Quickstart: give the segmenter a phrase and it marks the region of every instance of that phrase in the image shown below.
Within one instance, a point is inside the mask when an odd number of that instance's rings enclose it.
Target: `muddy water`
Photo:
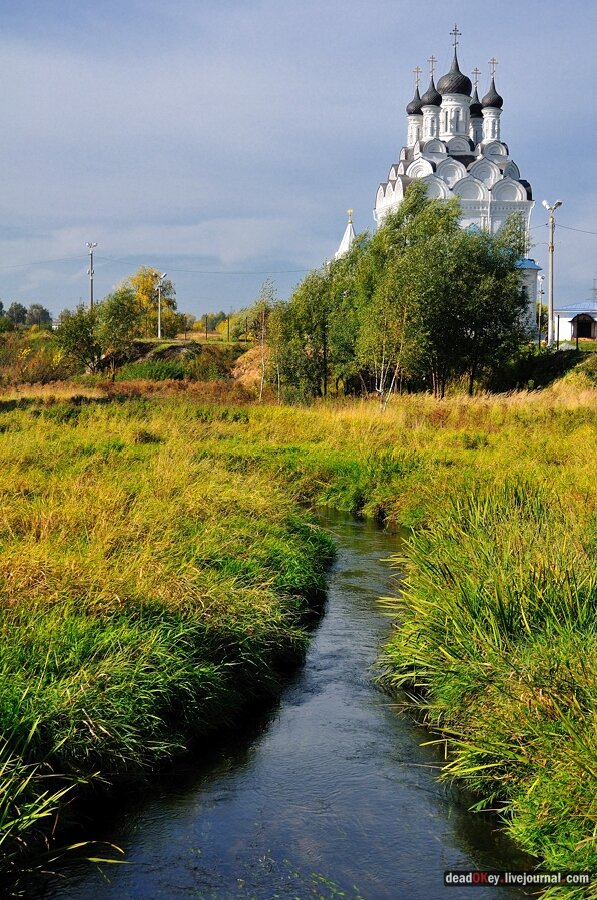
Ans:
[[[419,746],[429,736],[393,710],[390,700],[375,687],[371,669],[391,625],[375,601],[391,590],[388,556],[396,549],[397,539],[369,524],[332,514],[323,523],[336,537],[340,553],[330,578],[326,612],[313,638],[305,663],[288,684],[278,705],[250,730],[198,759],[191,757],[113,811],[107,823],[90,822],[88,835],[111,841],[126,850],[126,866],[72,865],[46,881],[41,896],[63,900],[149,900],[181,898],[363,898],[367,900],[436,900],[457,900],[463,889],[443,887],[443,871],[449,868],[523,868],[523,863],[487,819],[468,813],[466,802],[450,788],[436,783],[438,756],[434,748]],[[474,900],[523,896],[505,888],[474,888]]]

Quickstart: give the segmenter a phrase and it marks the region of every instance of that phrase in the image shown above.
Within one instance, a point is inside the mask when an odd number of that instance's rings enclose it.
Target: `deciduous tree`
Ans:
[[[60,323],[55,334],[56,343],[63,353],[76,360],[92,373],[97,371],[101,359],[102,349],[96,334],[97,320],[97,305],[91,309],[80,304],[73,313],[67,309],[60,314]]]
[[[121,287],[131,287],[134,291],[139,305],[143,311],[144,330],[147,337],[155,335],[157,330],[158,285],[160,279],[161,272],[153,267],[140,267],[137,272],[121,285]],[[169,278],[164,278],[161,283],[162,333],[166,336],[175,336],[169,333],[174,328],[175,335],[177,324],[170,314],[176,311],[175,287]]]
[[[8,309],[6,315],[12,321],[14,325],[25,324],[27,313],[27,309],[21,304],[17,302],[13,302]]]

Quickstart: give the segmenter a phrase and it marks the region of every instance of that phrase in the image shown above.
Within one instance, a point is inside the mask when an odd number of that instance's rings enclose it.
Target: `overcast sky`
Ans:
[[[179,309],[198,315],[208,310],[236,308],[253,300],[269,274],[285,298],[303,275],[335,253],[345,227],[347,207],[353,207],[356,230],[372,229],[375,193],[406,140],[406,105],[413,95],[413,68],[436,55],[438,78],[450,67],[453,23],[461,30],[459,56],[462,70],[482,69],[479,94],[488,89],[490,57],[499,59],[495,84],[504,98],[501,133],[537,201],[532,220],[535,259],[547,270],[547,217],[540,200],[564,201],[557,215],[555,306],[589,297],[597,271],[597,53],[597,5],[587,0],[502,0],[501,4],[399,0],[177,0],[172,5],[160,0],[0,0],[0,77],[3,117],[0,150],[0,299],[44,303],[54,314],[89,297],[87,241],[95,241],[95,297],[100,298],[141,265],[153,265],[168,273],[177,288]]]

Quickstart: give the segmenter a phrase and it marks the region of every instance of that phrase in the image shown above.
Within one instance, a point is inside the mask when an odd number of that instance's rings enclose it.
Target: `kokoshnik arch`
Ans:
[[[414,97],[407,106],[407,142],[400,152],[399,160],[391,165],[387,179],[378,186],[373,218],[381,226],[385,217],[400,206],[409,184],[417,178],[422,181],[430,198],[448,199],[457,195],[462,210],[461,227],[481,229],[496,233],[513,213],[518,217],[528,242],[531,215],[534,204],[530,182],[522,178],[519,168],[510,157],[508,145],[501,139],[501,119],[503,100],[495,87],[495,58],[490,61],[491,79],[488,91],[480,101],[478,94],[478,67],[473,71],[474,83],[460,70],[457,54],[459,33],[456,26],[452,32],[454,52],[451,69],[434,84],[436,57],[430,56],[430,79],[428,88],[421,97],[419,90],[420,67],[415,68],[416,82]],[[539,266],[531,259],[522,259],[519,266],[529,305],[529,319],[534,322]],[[350,211],[348,224],[336,256],[341,257],[349,250],[355,235]]]

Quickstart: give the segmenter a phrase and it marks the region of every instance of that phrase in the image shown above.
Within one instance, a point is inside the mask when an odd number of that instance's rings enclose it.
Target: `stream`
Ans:
[[[190,755],[171,770],[151,777],[150,785],[126,798],[101,819],[89,823],[89,836],[112,842],[125,850],[126,865],[69,864],[46,880],[37,896],[53,900],[164,900],[199,898],[273,900],[277,898],[345,898],[369,900],[437,900],[459,900],[463,890],[443,886],[444,869],[518,869],[528,867],[489,817],[467,812],[467,803],[454,788],[436,780],[441,759],[437,747],[420,745],[430,736],[393,708],[391,700],[376,688],[372,667],[392,625],[376,600],[396,589],[387,559],[398,548],[398,539],[372,524],[335,513],[324,513],[320,521],[335,537],[340,552],[330,575],[325,613],[315,631],[305,661],[288,682],[277,704],[244,732],[227,739],[208,753]],[[524,896],[517,889],[477,887],[472,891],[474,900]]]

